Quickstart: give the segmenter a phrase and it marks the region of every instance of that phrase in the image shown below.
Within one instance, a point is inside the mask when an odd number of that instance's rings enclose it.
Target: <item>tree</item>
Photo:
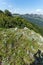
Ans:
[[[1,10],[0,9],[0,14],[3,13],[5,13]]]
[[[5,15],[10,16],[12,16],[11,12],[8,10],[6,10],[4,11]]]

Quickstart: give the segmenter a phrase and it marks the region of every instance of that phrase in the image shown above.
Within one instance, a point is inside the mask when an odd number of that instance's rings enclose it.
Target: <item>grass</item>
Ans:
[[[3,59],[2,60],[4,65],[9,65],[7,64],[11,65],[15,65],[13,64],[18,65],[26,65],[31,63],[29,62],[31,62],[35,59],[31,56],[36,52],[37,52],[38,49],[42,49],[43,51],[43,48],[40,48],[43,46],[41,46],[37,43],[41,41],[39,40],[40,38],[40,34],[34,32],[34,31],[27,28],[28,29],[19,29],[15,30],[15,28],[5,29],[0,28],[0,55],[1,55]],[[35,40],[35,38],[36,38],[36,39]],[[41,43],[40,42],[40,44],[41,44]],[[42,45],[43,45],[43,44],[42,43]]]

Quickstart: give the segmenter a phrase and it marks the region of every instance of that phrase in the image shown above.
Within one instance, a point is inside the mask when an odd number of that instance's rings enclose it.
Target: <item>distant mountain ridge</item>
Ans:
[[[28,15],[30,14],[24,14],[26,15],[22,15],[22,17],[27,19],[28,20],[29,20],[33,23],[37,24],[39,26],[43,27],[43,15],[33,14]]]
[[[17,14],[15,15],[14,13],[14,16],[20,16],[28,20],[30,20],[30,22],[42,27],[43,27],[43,15],[35,14],[22,14],[24,15]]]

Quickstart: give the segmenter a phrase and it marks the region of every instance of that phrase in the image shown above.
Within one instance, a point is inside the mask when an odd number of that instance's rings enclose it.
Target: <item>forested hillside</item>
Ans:
[[[43,35],[43,28],[41,28],[33,23],[32,23],[29,21],[28,21],[20,16],[16,16],[18,15],[14,16],[10,11],[7,10],[3,11],[0,10],[0,28],[12,28],[16,27],[21,28],[28,27],[26,28],[32,29],[36,32],[41,33],[39,34]]]

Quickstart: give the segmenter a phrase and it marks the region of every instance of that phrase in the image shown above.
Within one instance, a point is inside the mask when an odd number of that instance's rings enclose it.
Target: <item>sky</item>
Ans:
[[[0,10],[3,10],[7,9],[11,11],[13,13],[14,13],[27,14],[27,13],[32,14],[30,13],[39,14],[43,14],[43,0],[0,0]]]

